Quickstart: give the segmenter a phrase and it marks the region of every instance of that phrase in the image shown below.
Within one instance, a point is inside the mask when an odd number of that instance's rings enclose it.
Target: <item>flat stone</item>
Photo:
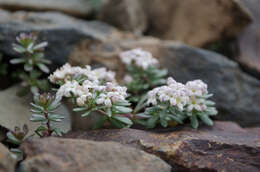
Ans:
[[[94,172],[103,172],[101,171],[110,172],[142,172],[146,171],[153,172],[159,172],[157,171],[167,172],[171,172],[171,167],[159,158],[155,156],[136,149],[124,146],[118,143],[110,142],[97,142],[78,139],[69,139],[47,138],[42,139],[27,140],[20,148],[26,153],[26,159],[21,164],[20,171],[29,172],[37,171],[40,172],[53,171],[70,172],[74,171],[83,172],[87,171]]]
[[[255,128],[253,133],[251,129],[243,129],[236,124],[231,122],[215,122],[214,127],[201,127],[197,130],[192,129],[189,127],[181,127],[147,131],[131,129],[113,129],[115,130],[108,129],[104,130],[71,132],[65,137],[69,138],[84,139],[98,141],[114,141],[132,147],[143,150],[149,153],[152,153],[160,157],[171,165],[175,172],[184,171],[200,172],[225,171],[232,172],[243,171],[258,172],[260,169],[260,128]]]
[[[9,151],[4,145],[0,143],[0,172],[14,172],[15,170],[16,161]]]

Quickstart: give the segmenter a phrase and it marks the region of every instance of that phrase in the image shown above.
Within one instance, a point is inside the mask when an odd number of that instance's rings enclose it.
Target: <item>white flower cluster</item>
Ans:
[[[123,63],[128,64],[126,65],[134,64],[139,67],[143,68],[144,70],[148,68],[149,66],[153,66],[157,64],[158,64],[158,60],[153,57],[151,53],[143,50],[139,48],[138,49],[134,49],[129,51],[122,52],[120,55],[120,59],[121,59]]]
[[[150,104],[156,105],[161,102],[169,102],[171,106],[177,106],[180,111],[183,111],[186,106],[187,108],[188,113],[194,109],[198,111],[204,111],[206,108],[204,95],[208,94],[207,87],[207,86],[203,81],[199,80],[190,81],[186,83],[186,85],[176,82],[172,77],[168,78],[167,84],[168,85],[155,88],[152,90],[148,92],[148,99],[147,103]]]
[[[111,71],[107,71],[107,69],[105,68],[100,68],[92,70],[91,71],[91,67],[87,65],[85,68],[77,67],[73,67],[69,64],[67,63],[59,69],[55,71],[52,75],[49,76],[49,80],[53,83],[57,83],[59,81],[63,81],[65,82],[71,80],[80,76],[83,76],[87,78],[88,80],[96,82],[102,81],[109,82],[115,82],[115,73]]]
[[[97,105],[103,105],[109,107],[111,107],[113,103],[120,102],[124,102],[127,96],[127,88],[119,86],[115,81],[115,72],[107,71],[106,68],[101,68],[93,70],[88,66],[85,68],[75,67],[71,67],[68,63],[60,69],[55,72],[49,78],[52,82],[56,83],[59,79],[65,81],[63,85],[59,88],[56,94],[56,98],[60,99],[63,97],[71,98],[75,98],[78,106],[83,106],[89,102],[95,101]],[[80,75],[84,75],[88,78],[82,82],[82,84],[72,78]],[[114,81],[112,82],[106,82],[108,81]]]

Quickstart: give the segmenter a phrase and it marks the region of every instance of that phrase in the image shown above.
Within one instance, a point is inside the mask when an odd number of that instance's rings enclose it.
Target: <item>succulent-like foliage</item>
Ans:
[[[165,69],[159,69],[157,59],[154,58],[150,52],[145,51],[141,49],[134,49],[129,51],[123,52],[119,55],[123,63],[126,64],[127,71],[127,75],[125,76],[124,80],[127,86],[129,93],[131,93],[131,97],[130,100],[134,102],[138,102],[140,100],[141,96],[145,94],[148,90],[160,85],[165,84],[165,78],[167,74],[167,70]]]
[[[8,142],[9,142],[15,145],[15,147],[21,146],[19,145],[25,140],[27,135],[29,131],[28,126],[25,124],[22,129],[19,127],[15,127],[14,131],[9,131],[7,134]],[[23,153],[20,149],[16,148],[11,148],[11,152],[14,153],[14,154],[18,160],[22,160],[23,158]]]
[[[136,115],[136,122],[140,124],[144,125],[148,128],[153,128],[157,126],[157,124],[161,124],[161,126],[166,127],[173,125],[179,124],[183,124],[187,120],[189,120],[193,128],[198,128],[199,124],[199,119],[207,125],[212,126],[214,122],[210,119],[210,115],[211,116],[217,115],[217,111],[215,107],[215,102],[208,100],[213,94],[208,94],[207,85],[200,80],[190,81],[186,83],[186,85],[177,82],[171,78],[168,78],[167,86],[158,87],[148,92],[147,101],[143,101],[143,105],[139,105],[142,106],[152,104],[152,106],[145,109],[145,112]]]
[[[41,79],[40,79],[43,73],[49,73],[49,69],[47,65],[52,63],[50,61],[44,58],[44,49],[48,44],[47,42],[37,43],[37,36],[33,34],[28,34],[22,33],[16,38],[17,42],[17,43],[13,44],[13,48],[17,53],[21,54],[21,57],[10,60],[11,65],[12,64],[23,64],[24,72],[22,72],[19,76],[22,81],[22,86],[24,87],[19,93],[18,91],[18,95],[22,96],[27,94],[30,90],[33,94],[37,94],[39,91],[39,89],[46,91],[48,88],[47,80]]]
[[[132,121],[128,118],[129,116],[128,114],[132,112],[130,105],[126,99],[127,95],[127,88],[121,86],[116,83],[115,77],[115,73],[111,71],[108,71],[104,68],[100,68],[92,70],[90,66],[86,66],[85,68],[77,67],[73,67],[66,63],[64,66],[56,71],[49,77],[50,81],[59,85],[60,85],[56,95],[61,98],[64,97],[69,98],[73,102],[76,107],[73,111],[82,112],[82,117],[87,117],[93,112],[97,112],[102,115],[99,121],[94,128],[99,128],[103,126],[106,122],[109,122],[116,127],[120,128],[129,127],[132,125]]]
[[[60,101],[50,94],[49,93],[45,93],[43,94],[34,96],[34,101],[35,102],[31,103],[32,107],[31,112],[33,112],[32,117],[29,119],[33,122],[40,122],[40,126],[36,129],[35,133],[39,136],[41,137],[45,137],[53,135],[54,133],[59,136],[62,136],[62,131],[54,126],[54,123],[59,122],[61,122],[64,118],[62,115],[54,113],[59,106],[60,105]]]

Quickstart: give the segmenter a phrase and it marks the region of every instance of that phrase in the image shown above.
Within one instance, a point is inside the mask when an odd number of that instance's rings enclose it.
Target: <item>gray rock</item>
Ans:
[[[260,125],[260,96],[260,81],[242,72],[237,63],[231,61],[221,55],[212,52],[194,48],[181,44],[169,43],[160,50],[162,59],[162,66],[169,68],[169,75],[173,76],[176,80],[184,82],[195,79],[201,79],[207,83],[209,87],[209,91],[213,93],[214,95],[213,99],[216,101],[219,112],[218,119],[235,121],[244,126],[249,126]]]
[[[0,10],[0,52],[7,56],[11,57],[15,57],[20,56],[12,50],[12,45],[15,41],[15,37],[22,32],[35,32],[39,34],[39,39],[48,41],[49,44],[46,50],[46,57],[53,61],[55,65],[60,65],[65,63],[70,53],[74,47],[76,45],[81,41],[87,39],[90,41],[93,40],[99,41],[107,39],[118,39],[122,34],[112,27],[106,24],[99,22],[94,21],[90,22],[85,21],[64,15],[60,13],[52,12],[39,13],[29,12],[20,12],[10,13],[6,11]]]
[[[246,0],[242,0],[242,1],[252,14],[253,18],[253,23],[238,37],[238,41],[239,53],[235,58],[235,60],[239,62],[244,68],[246,70],[255,76],[260,79],[260,12],[259,7],[260,9],[260,4],[258,0],[249,0],[251,1]]]
[[[39,0],[0,0],[0,8],[4,8],[10,10],[22,10],[43,11],[47,11],[45,10],[52,11],[58,11],[77,16],[80,16],[85,17],[91,14],[95,8],[98,4],[94,2],[96,1],[90,0],[43,0],[45,1]]]
[[[15,159],[6,147],[0,143],[0,172],[14,172],[15,170],[16,161]]]
[[[159,158],[155,156],[136,149],[124,146],[118,143],[110,142],[97,142],[78,139],[69,139],[47,138],[42,139],[27,140],[20,148],[26,153],[26,159],[21,164],[21,171],[28,172],[38,171],[39,172],[54,172],[58,171],[63,172],[71,172],[75,171],[79,172],[83,172],[87,171],[92,172],[148,172],[171,172],[171,167]]]
[[[16,96],[16,93],[19,88],[18,86],[15,86],[3,91],[0,92],[0,126],[7,128],[5,129],[13,130],[15,126],[21,127],[25,124],[27,124],[30,130],[29,135],[33,134],[35,129],[39,126],[39,124],[33,123],[29,120],[32,114],[30,111],[31,107],[30,108],[31,97],[27,96],[28,97],[23,97],[21,98]],[[65,131],[69,131],[71,128],[70,119],[70,115],[68,111],[64,105],[61,105],[57,111],[58,114],[61,114],[65,116],[65,120],[61,123],[59,123],[55,126],[57,126]]]

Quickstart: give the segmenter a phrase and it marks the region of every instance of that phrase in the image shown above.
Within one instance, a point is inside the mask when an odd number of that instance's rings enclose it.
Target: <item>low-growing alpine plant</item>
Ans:
[[[44,93],[44,94],[34,96],[34,101],[35,102],[31,103],[32,108],[31,111],[33,113],[30,119],[30,121],[40,123],[40,126],[36,129],[35,133],[39,136],[42,137],[46,137],[51,136],[54,134],[59,135],[57,136],[62,136],[63,132],[58,128],[55,127],[54,123],[61,122],[64,118],[65,117],[59,114],[56,114],[56,111],[60,104],[60,100],[48,93]]]
[[[127,95],[127,88],[122,86],[118,85],[115,79],[115,73],[104,68],[100,68],[92,70],[90,66],[86,66],[85,68],[77,67],[73,67],[66,63],[64,66],[54,72],[49,78],[51,82],[60,86],[56,94],[60,99],[63,97],[69,98],[75,106],[74,111],[78,112],[82,112],[82,117],[87,117],[93,112],[98,112],[102,116],[96,124],[94,128],[99,128],[108,122],[118,128],[130,127],[133,123],[129,118],[129,114],[133,110],[128,106],[132,105],[126,100]]]
[[[123,52],[120,54],[120,58],[123,63],[126,64],[127,71],[127,75],[125,75],[124,80],[129,92],[131,95],[130,99],[132,102],[136,102],[140,101],[141,97],[145,95],[145,94],[148,90],[160,85],[165,84],[166,81],[165,78],[167,74],[167,70],[165,69],[159,69],[158,65],[159,63],[157,59],[153,57],[151,53],[138,48],[139,49],[135,49],[128,51]]]
[[[46,65],[50,64],[52,62],[44,58],[44,50],[48,43],[46,42],[37,43],[37,37],[35,34],[31,34],[21,33],[16,39],[17,43],[13,43],[13,50],[21,55],[21,57],[10,60],[11,65],[12,64],[23,64],[24,73],[23,71],[19,76],[22,81],[23,90],[22,88],[18,93],[18,95],[22,96],[27,94],[31,91],[33,94],[37,94],[39,91],[39,89],[45,91],[48,89],[48,83],[46,79],[41,79],[43,73],[49,73],[49,69]]]
[[[140,124],[144,125],[148,128],[154,128],[159,124],[164,127],[170,126],[173,124],[183,124],[187,120],[189,120],[193,128],[198,128],[199,124],[199,119],[207,125],[212,126],[214,122],[210,119],[210,115],[211,116],[217,115],[217,111],[214,105],[216,104],[212,101],[208,100],[213,94],[208,94],[207,85],[200,80],[189,81],[185,85],[181,83],[176,82],[173,78],[169,77],[167,83],[167,85],[155,88],[148,92],[147,101],[143,103],[151,106],[146,108],[145,112],[137,114],[136,117],[137,117],[136,122]]]

